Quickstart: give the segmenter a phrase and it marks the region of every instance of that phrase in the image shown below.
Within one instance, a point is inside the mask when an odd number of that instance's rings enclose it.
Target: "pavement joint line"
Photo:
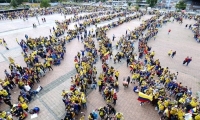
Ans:
[[[59,120],[58,116],[56,114],[44,101],[40,98],[38,99],[43,106],[47,109],[48,112],[49,110],[49,114],[50,112],[52,116],[57,120]]]
[[[1,53],[0,52],[1,56],[5,59],[4,60],[8,62],[8,59]],[[2,60],[2,62],[3,62],[3,61]]]
[[[8,50],[5,50],[1,52],[0,53],[4,54],[13,50],[15,50],[21,48],[20,46],[17,46]]]
[[[34,28],[31,26],[27,26],[29,27],[25,27],[13,29],[4,31],[1,31],[0,33],[13,32],[14,31],[21,30],[29,28]],[[52,24],[56,22],[51,22],[49,23],[48,23],[37,25],[37,27],[44,27],[48,25],[48,24]]]
[[[60,85],[66,81],[71,78],[72,75],[75,75],[75,71],[74,73],[75,69],[73,69],[73,70],[65,74],[66,75],[61,76],[55,80],[44,87],[43,88],[43,89],[38,95],[41,97],[49,92],[54,88],[55,88]],[[64,79],[63,76],[64,76],[67,75]],[[71,75],[69,74],[68,73],[73,73]]]

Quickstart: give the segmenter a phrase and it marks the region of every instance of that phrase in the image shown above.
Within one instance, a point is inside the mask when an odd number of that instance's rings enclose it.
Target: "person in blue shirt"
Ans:
[[[133,89],[134,92],[137,93],[139,92],[138,86],[135,86]]]

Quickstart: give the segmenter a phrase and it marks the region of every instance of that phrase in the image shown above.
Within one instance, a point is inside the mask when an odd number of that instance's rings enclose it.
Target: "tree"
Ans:
[[[128,6],[130,7],[132,3],[130,2],[128,2]]]
[[[138,12],[139,9],[139,6],[137,5],[136,4],[135,8]]]
[[[175,5],[176,9],[180,10],[184,10],[186,7],[186,3],[183,1],[179,1],[176,5],[176,7]]]
[[[48,0],[41,0],[40,5],[41,8],[44,8],[42,7],[46,8],[51,6],[50,3],[50,1]]]
[[[16,0],[11,0],[10,5],[15,8],[19,5],[18,4]]]
[[[23,0],[16,0],[17,4],[20,5],[22,4]]]
[[[148,3],[150,7],[154,7],[157,3],[157,0],[147,0],[147,4]]]

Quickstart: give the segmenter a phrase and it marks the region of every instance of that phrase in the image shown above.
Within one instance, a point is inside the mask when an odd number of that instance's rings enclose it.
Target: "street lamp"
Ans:
[[[171,1],[171,0],[169,0],[168,5],[168,10],[169,12],[169,8]]]
[[[38,14],[36,12],[36,18],[38,22],[39,26],[40,24],[38,17]]]
[[[161,5],[161,11],[162,9],[162,0],[160,1]]]

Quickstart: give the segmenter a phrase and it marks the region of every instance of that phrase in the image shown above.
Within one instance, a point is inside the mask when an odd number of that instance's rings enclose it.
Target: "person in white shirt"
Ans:
[[[27,92],[29,92],[31,89],[31,87],[27,84],[26,83],[24,87]]]

